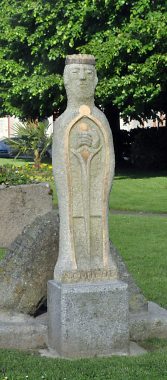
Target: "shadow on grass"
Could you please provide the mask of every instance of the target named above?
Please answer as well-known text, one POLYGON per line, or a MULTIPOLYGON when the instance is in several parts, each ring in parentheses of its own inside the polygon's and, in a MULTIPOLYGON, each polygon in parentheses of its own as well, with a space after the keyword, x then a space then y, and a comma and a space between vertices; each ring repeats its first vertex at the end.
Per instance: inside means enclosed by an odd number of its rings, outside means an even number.
POLYGON ((144 171, 131 168, 125 169, 121 169, 117 168, 115 172, 115 180, 122 180, 130 178, 133 179, 154 178, 157 177, 167 177, 167 170, 158 171, 144 171))

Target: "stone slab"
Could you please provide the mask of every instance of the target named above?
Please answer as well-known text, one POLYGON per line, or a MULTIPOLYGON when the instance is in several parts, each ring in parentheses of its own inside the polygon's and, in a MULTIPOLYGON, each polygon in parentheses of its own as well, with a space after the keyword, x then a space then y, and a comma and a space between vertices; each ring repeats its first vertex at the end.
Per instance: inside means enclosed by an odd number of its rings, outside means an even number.
POLYGON ((47 281, 53 278, 54 267, 57 259, 58 253, 59 218, 56 209, 44 215, 36 218, 33 223, 25 228, 23 233, 17 237, 10 247, 4 258, 0 262, 0 310, 9 311, 13 311, 20 313, 35 315, 40 306, 46 301, 47 293, 47 281))
POLYGON ((135 342, 130 342, 130 351, 129 355, 132 356, 138 356, 143 355, 147 353, 147 350, 146 350, 135 342))
MULTIPOLYGON (((130 340, 128 356, 138 356, 142 355, 147 354, 147 351, 142 347, 135 342, 131 342, 130 340)), ((40 349, 38 351, 41 357, 56 358, 60 358, 60 356, 55 350, 49 349, 40 349)))
POLYGON ((1 209, 0 218, 0 246, 3 247, 9 247, 9 246, 19 234, 21 234, 25 226, 32 223, 36 217, 41 216, 48 212, 52 210, 52 196, 51 196, 49 184, 45 183, 40 183, 38 184, 32 184, 12 186, 8 187, 3 185, 0 186, 0 211, 1 209))
POLYGON ((78 357, 109 356, 115 354, 119 355, 128 354, 129 350, 128 299, 127 284, 116 280, 104 282, 65 284, 54 281, 48 281, 48 342, 49 348, 56 351, 60 356, 69 358, 78 357))
MULTIPOLYGON (((41 348, 39 352, 42 356, 55 357, 61 357, 55 350, 46 348, 48 346, 47 333, 47 313, 44 314, 35 318, 18 313, 6 312, 0 311, 0 348, 25 349, 37 349, 41 348)), ((134 314, 130 313, 130 323, 129 327, 131 340, 141 341, 144 339, 155 337, 160 338, 167 338, 167 310, 152 302, 148 302, 149 312, 134 314)), ((144 350, 134 342, 130 342, 130 350, 128 354, 132 355, 145 354, 144 350)))
POLYGON ((7 349, 24 349, 22 350, 37 349, 47 347, 47 315, 42 315, 36 318, 31 317, 27 315, 25 315, 18 313, 4 312, 0 312, 0 348, 7 349))
POLYGON ((144 312, 133 314, 135 313, 130 313, 129 325, 130 327, 130 338, 133 340, 137 341, 141 341, 150 338, 167 338, 167 310, 161 307, 157 304, 152 302, 148 302, 148 312, 144 312))

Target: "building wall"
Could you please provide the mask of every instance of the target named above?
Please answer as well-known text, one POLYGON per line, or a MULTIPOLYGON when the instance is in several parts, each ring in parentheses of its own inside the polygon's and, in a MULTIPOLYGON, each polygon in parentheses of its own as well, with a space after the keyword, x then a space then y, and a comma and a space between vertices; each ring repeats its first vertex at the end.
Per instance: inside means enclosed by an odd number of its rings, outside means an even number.
POLYGON ((4 137, 8 137, 8 118, 6 117, 2 117, 4 118, 0 118, 0 138, 4 137))
POLYGON ((15 117, 8 116, 6 117, 0 118, 0 139, 4 138, 5 137, 12 137, 14 134, 14 130, 13 128, 15 123, 18 122, 19 119, 15 117))
POLYGON ((166 115, 162 113, 158 112, 158 117, 154 119, 150 119, 144 120, 143 121, 141 124, 138 120, 132 120, 125 124, 122 118, 120 118, 120 129, 122 130, 126 130, 128 131, 135 128, 149 128, 154 127, 158 128, 161 127, 165 127, 166 125, 166 115))
MULTIPOLYGON (((14 134, 14 124, 18 122, 19 120, 19 119, 15 117, 8 116, 6 117, 0 118, 0 139, 2 139, 6 137, 12 137, 14 134)), ((48 135, 50 135, 53 131, 53 116, 52 116, 48 118, 49 124, 48 135)))

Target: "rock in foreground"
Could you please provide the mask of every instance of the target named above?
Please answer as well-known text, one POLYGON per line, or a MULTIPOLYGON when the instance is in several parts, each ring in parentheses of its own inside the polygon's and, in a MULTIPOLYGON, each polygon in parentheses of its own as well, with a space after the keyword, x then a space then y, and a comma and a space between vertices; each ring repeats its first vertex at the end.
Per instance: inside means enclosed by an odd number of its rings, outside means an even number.
POLYGON ((57 211, 54 210, 42 216, 36 218, 34 222, 31 225, 27 226, 22 234, 18 236, 9 249, 5 258, 0 263, 0 281, 1 285, 0 290, 0 310, 11 310, 27 314, 34 315, 41 305, 45 302, 47 293, 47 281, 53 278, 53 272, 57 260, 58 252, 59 217, 57 211))

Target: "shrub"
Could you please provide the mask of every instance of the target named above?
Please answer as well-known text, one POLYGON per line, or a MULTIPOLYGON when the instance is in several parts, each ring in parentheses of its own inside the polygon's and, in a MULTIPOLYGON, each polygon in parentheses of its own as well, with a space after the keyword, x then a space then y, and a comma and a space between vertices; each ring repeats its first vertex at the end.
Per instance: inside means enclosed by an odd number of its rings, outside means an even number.
POLYGON ((50 165, 45 164, 41 164, 39 169, 37 170, 35 166, 36 165, 27 164, 23 166, 7 165, 0 166, 0 184, 4 184, 9 186, 12 185, 28 184, 35 183, 44 182, 48 182, 52 181, 53 177, 52 176, 52 166, 50 165))
POLYGON ((130 157, 132 165, 136 168, 145 169, 167 169, 167 128, 161 128, 158 129, 154 128, 148 128, 146 129, 136 129, 131 131, 130 134, 131 138, 130 157))

